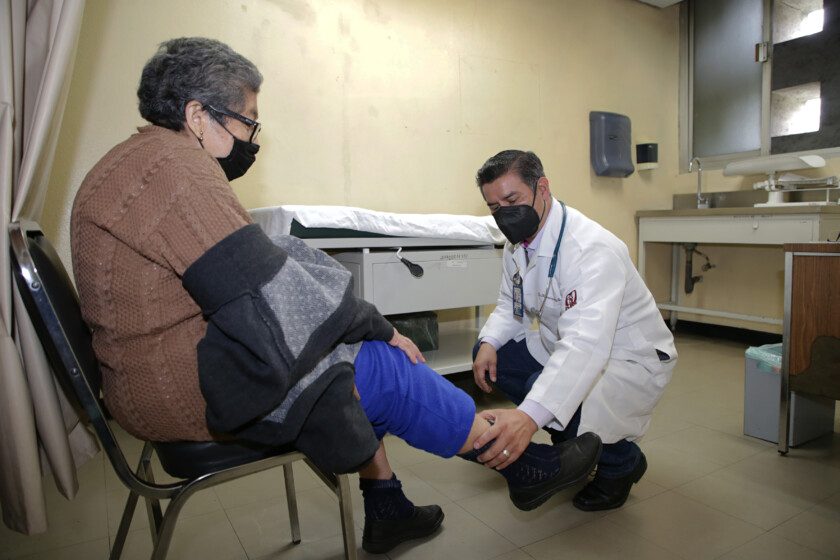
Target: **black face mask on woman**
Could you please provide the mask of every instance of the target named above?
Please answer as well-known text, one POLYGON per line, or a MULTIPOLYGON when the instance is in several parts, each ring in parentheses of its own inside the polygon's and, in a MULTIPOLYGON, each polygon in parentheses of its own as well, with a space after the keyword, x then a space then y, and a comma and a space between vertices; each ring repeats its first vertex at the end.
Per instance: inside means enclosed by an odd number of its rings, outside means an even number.
MULTIPOLYGON (((534 198, 531 205, 524 204, 499 207, 496 211, 492 214, 500 230, 511 243, 515 245, 534 235, 538 231, 541 218, 537 213, 534 207, 536 196, 536 187, 534 193, 534 198)), ((545 212, 545 203, 543 212, 545 212)))
POLYGON ((256 155, 260 148, 258 144, 250 142, 242 141, 232 134, 233 140, 233 145, 230 153, 225 157, 217 159, 227 177, 228 181, 232 181, 244 175, 256 159, 256 155))

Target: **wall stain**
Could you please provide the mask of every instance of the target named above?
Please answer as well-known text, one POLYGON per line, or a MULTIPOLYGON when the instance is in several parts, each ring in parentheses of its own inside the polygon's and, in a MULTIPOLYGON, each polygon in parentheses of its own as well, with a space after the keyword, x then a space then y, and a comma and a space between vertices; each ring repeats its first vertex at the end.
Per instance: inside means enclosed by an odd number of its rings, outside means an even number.
POLYGON ((350 25, 344 14, 340 14, 338 19, 338 23, 339 31, 343 36, 350 36, 350 25))
POLYGON ((306 0, 269 0, 291 17, 302 23, 310 26, 315 24, 317 19, 316 12, 306 0))
POLYGON ((376 0, 365 0, 363 9, 366 16, 381 23, 388 23, 392 19, 384 14, 378 1, 376 0))
POLYGON ((298 36, 295 40, 299 50, 301 57, 304 58, 308 55, 308 47, 306 39, 303 37, 298 36))

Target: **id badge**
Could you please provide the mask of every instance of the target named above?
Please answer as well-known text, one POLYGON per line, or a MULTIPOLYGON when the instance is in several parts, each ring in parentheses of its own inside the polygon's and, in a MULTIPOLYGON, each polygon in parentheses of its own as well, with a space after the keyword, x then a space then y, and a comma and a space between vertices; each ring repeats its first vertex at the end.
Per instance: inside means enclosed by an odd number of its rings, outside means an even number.
POLYGON ((513 284, 512 291, 512 301, 513 315, 521 319, 524 315, 523 292, 523 282, 519 272, 516 272, 512 280, 513 284))

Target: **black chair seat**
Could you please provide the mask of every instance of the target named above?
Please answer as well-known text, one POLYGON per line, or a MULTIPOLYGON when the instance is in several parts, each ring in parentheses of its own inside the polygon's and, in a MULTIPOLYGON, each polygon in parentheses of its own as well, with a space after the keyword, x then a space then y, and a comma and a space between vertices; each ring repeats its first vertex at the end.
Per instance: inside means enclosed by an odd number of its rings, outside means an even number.
POLYGON ((253 462, 262 459, 296 451, 292 445, 277 447, 266 447, 240 442, 214 442, 151 442, 157 454, 164 470, 171 476, 178 478, 196 478, 209 473, 234 467, 253 462))

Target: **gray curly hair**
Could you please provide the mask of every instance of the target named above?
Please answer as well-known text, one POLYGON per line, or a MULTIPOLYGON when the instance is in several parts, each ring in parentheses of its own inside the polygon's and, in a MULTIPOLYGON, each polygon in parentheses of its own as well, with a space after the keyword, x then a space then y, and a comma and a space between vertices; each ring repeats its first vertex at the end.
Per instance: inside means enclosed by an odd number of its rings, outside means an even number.
POLYGON ((161 44, 156 54, 148 61, 143 69, 137 93, 139 100, 139 111, 142 117, 153 124, 177 131, 183 130, 185 122, 185 105, 193 99, 205 104, 240 112, 244 105, 246 91, 258 93, 263 77, 254 64, 225 44, 209 38, 192 37, 173 39, 161 44))

